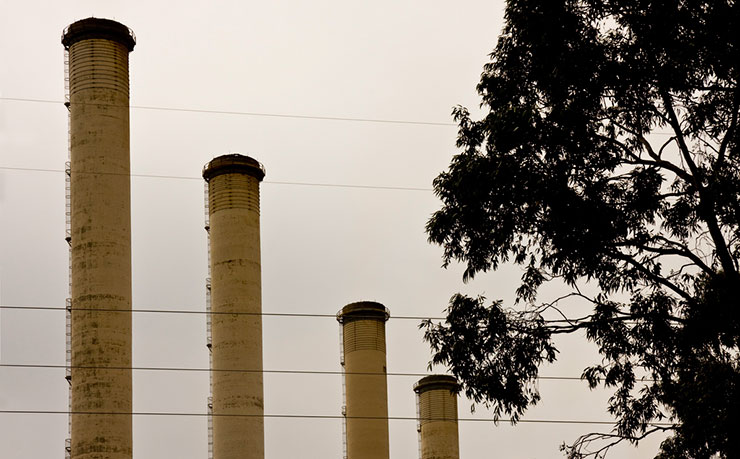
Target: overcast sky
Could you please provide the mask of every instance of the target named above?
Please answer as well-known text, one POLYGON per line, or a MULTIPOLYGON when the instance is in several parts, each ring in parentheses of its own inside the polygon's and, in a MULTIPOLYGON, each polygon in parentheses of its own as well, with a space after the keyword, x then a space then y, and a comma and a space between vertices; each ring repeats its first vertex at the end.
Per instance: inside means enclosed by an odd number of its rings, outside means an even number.
MULTIPOLYGON (((441 316, 450 296, 459 291, 510 300, 520 272, 510 266, 463 286, 460 266, 441 269, 441 249, 427 244, 423 225, 440 204, 430 190, 433 178, 446 167, 455 151, 456 130, 449 113, 456 103, 478 110, 475 85, 503 24, 503 1, 291 1, 133 2, 0 0, 0 213, 0 305, 63 306, 68 293, 68 247, 64 240, 64 164, 67 159, 67 112, 64 106, 62 29, 70 23, 91 16, 115 19, 134 29, 138 42, 130 57, 133 291, 134 309, 204 311, 207 254, 201 169, 214 156, 237 152, 256 157, 268 170, 262 189, 263 311, 332 314, 351 301, 376 300, 389 307, 392 316, 441 316), (371 122, 357 119, 431 123, 371 122)), ((561 458, 558 445, 594 429, 608 430, 608 426, 537 423, 495 426, 487 422, 459 422, 461 458, 561 458)), ((264 317, 264 367, 269 370, 339 370, 339 332, 334 318, 264 317)), ((135 367, 208 367, 204 314, 133 314, 135 367)), ((64 365, 64 312, 0 310, 0 363, 64 365)), ((265 413, 271 414, 339 415, 342 402, 340 375, 265 374, 265 413)), ((175 458, 206 459, 206 417, 138 416, 134 417, 134 452, 137 459, 175 458)), ((204 413, 209 389, 206 372, 134 371, 134 412, 204 413)), ((342 458, 341 421, 271 418, 265 421, 266 458, 342 458)), ((62 458, 68 423, 65 414, 0 414, 0 458, 62 458)), ((24 369, 0 367, 0 410, 67 410, 67 389, 63 369, 24 369)), ((582 381, 540 380, 543 401, 524 419, 607 421, 605 392, 590 392, 582 381)), ((431 355, 415 320, 390 319, 387 328, 388 372, 424 372, 431 355)), ((560 362, 541 370, 545 376, 578 376, 596 352, 579 336, 560 341, 560 362)), ((413 384, 419 377, 388 377, 389 415, 403 417, 415 416, 413 384)), ((390 454, 395 459, 417 457, 417 436, 414 421, 390 421, 390 454)), ((617 449, 610 458, 652 458, 658 440, 617 449)), ((471 415, 469 401, 460 398, 459 417, 491 418, 482 406, 471 415)))

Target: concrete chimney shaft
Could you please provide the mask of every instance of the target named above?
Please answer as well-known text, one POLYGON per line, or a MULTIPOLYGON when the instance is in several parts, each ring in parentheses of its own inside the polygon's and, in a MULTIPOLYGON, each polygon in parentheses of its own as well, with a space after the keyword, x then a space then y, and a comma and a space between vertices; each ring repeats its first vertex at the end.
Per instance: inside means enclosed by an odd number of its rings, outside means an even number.
POLYGON ((457 412, 457 393, 458 384, 454 377, 443 375, 432 375, 421 379, 414 386, 414 390, 419 398, 421 459, 459 459, 459 446, 457 412))
POLYGON ((71 24, 64 32, 62 42, 69 55, 71 190, 71 292, 72 303, 71 411, 71 458, 76 459, 128 459, 132 457, 131 305, 130 186, 129 133, 129 90, 128 55, 136 43, 133 34, 126 26, 111 20, 89 18, 71 24))
POLYGON ((260 234, 259 184, 264 176, 264 170, 258 162, 250 157, 235 154, 216 157, 204 167, 203 176, 208 183, 209 215, 210 224, 212 332, 212 363, 214 371, 212 375, 213 425, 213 447, 214 459, 264 459, 264 448, 262 350, 260 234), (223 370, 256 370, 251 372, 223 370), (238 315, 224 313, 247 313, 238 315))
POLYGON ((345 306, 336 316, 342 327, 346 397, 346 449, 348 459, 389 459, 389 447, 385 330, 385 323, 389 317, 389 312, 382 304, 374 302, 357 302, 345 306))

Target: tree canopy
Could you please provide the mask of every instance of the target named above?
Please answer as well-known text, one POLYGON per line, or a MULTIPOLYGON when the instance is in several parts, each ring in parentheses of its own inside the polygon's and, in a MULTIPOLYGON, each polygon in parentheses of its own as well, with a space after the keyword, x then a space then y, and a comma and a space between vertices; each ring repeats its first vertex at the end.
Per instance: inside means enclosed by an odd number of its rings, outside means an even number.
POLYGON ((668 431, 657 458, 740 456, 740 314, 740 136, 738 132, 740 52, 740 10, 735 1, 661 0, 507 0, 505 26, 478 85, 485 116, 476 121, 463 106, 452 111, 459 126, 458 151, 447 170, 434 179, 434 188, 443 205, 427 222, 428 239, 442 247, 444 265, 461 261, 465 266, 464 281, 509 262, 521 266, 523 272, 514 305, 457 294, 451 298, 445 323, 424 322, 425 338, 433 348, 433 364, 445 364, 460 381, 467 396, 491 407, 496 417, 506 415, 516 420, 540 397, 534 384, 540 364, 556 360, 555 336, 580 331, 597 346, 602 358, 582 372, 590 387, 605 386, 614 390, 606 409, 616 418, 613 432, 587 433, 563 447, 568 457, 605 456, 610 446, 620 441, 636 442, 655 431, 668 431), (541 285, 559 281, 569 289, 561 298, 538 298, 541 285), (593 311, 584 317, 572 317, 567 306, 575 297, 590 302, 593 311), (583 285, 596 286, 597 294, 586 295, 583 285))

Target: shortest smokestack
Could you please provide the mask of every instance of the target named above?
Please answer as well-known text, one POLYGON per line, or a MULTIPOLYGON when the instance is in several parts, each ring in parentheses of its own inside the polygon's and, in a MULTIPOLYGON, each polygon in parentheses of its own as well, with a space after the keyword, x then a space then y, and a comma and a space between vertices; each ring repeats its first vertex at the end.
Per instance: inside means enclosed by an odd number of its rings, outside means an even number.
POLYGON ((413 389, 417 394, 420 447, 420 459, 459 459, 459 446, 457 408, 457 392, 459 385, 454 377, 443 375, 431 375, 421 379, 414 385, 413 389))

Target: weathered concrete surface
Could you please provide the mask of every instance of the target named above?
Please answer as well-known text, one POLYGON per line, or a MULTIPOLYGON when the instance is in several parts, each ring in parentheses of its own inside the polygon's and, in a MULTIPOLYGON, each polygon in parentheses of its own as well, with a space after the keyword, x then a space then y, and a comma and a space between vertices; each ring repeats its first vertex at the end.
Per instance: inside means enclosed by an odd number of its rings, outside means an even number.
POLYGON ((126 27, 112 21, 87 19, 71 25, 70 30, 76 32, 94 32, 101 27, 109 31, 99 36, 78 34, 65 43, 70 55, 71 204, 71 295, 72 299, 71 452, 73 459, 131 459, 132 453, 131 305, 131 278, 128 53, 133 46, 126 27))
POLYGON ((204 176, 209 182, 210 243, 211 257, 212 349, 212 363, 214 371, 212 375, 213 419, 213 450, 215 459, 264 459, 264 449, 262 349, 261 291, 259 196, 259 182, 263 175, 256 160, 238 155, 227 155, 213 160, 204 170, 204 176), (256 370, 253 372, 230 372, 221 370, 256 370), (223 314, 233 313, 246 313, 241 315, 223 314))
POLYGON ((337 317, 343 328, 344 363, 346 394, 346 438, 348 459, 389 459, 389 446, 385 332, 385 322, 388 318, 387 311, 382 304, 371 302, 358 302, 345 306, 337 317))

